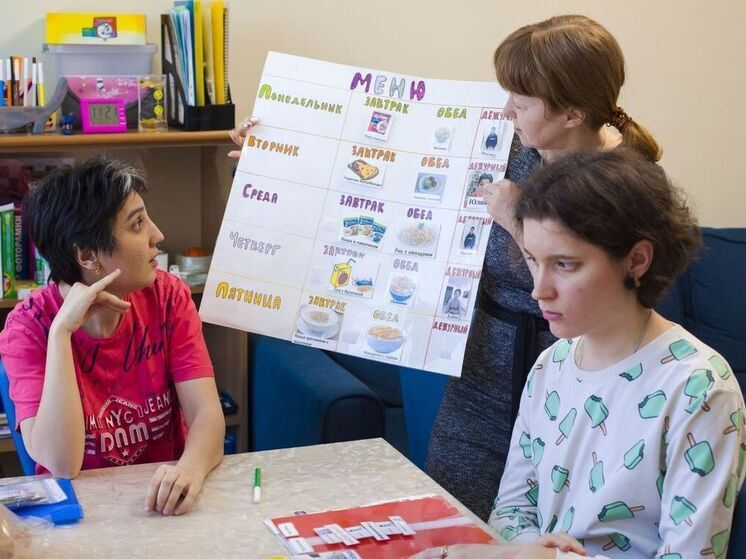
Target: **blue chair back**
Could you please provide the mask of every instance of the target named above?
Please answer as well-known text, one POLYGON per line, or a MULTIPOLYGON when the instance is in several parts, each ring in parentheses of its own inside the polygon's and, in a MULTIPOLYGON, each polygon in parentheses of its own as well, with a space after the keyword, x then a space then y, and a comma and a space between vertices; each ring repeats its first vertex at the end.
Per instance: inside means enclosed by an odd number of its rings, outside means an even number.
POLYGON ((13 440, 22 469, 25 475, 36 475, 36 463, 26 451, 22 436, 15 428, 15 407, 9 393, 9 380, 2 361, 0 361, 0 395, 7 418, 13 440))
POLYGON ((409 448, 409 459, 421 469, 424 470, 433 423, 442 399, 449 376, 409 368, 400 367, 400 378, 409 448))

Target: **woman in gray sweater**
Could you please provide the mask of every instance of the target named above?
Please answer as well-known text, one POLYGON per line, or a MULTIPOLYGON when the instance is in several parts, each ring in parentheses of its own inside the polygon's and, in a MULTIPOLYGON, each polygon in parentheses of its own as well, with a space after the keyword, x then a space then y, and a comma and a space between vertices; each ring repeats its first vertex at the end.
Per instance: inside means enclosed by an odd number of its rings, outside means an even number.
POLYGON ((474 319, 469 334, 461 377, 450 380, 432 430, 426 472, 482 519, 488 518, 502 475, 520 397, 528 371, 540 352, 556 341, 531 294, 534 285, 523 257, 513 215, 521 182, 539 166, 566 153, 581 149, 611 149, 620 144, 640 152, 645 158, 658 162, 662 152, 652 136, 616 104, 625 76, 623 55, 617 41, 602 25, 586 17, 568 14, 523 27, 508 36, 498 47, 493 58, 499 84, 510 93, 504 112, 516 126, 505 179, 485 188, 484 196, 494 221, 490 233, 474 319), (614 126, 620 133, 614 134, 606 126, 614 126))

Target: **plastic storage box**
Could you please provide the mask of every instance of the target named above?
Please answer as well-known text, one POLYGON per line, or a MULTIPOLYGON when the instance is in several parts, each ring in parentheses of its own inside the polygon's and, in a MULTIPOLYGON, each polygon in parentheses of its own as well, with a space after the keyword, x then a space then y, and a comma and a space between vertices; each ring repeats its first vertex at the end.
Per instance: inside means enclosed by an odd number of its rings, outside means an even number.
POLYGON ((85 75, 89 76, 106 75, 127 75, 134 76, 152 74, 153 56, 156 51, 156 44, 134 45, 83 45, 47 44, 43 46, 47 57, 45 69, 49 68, 50 78, 55 79, 64 76, 85 75))

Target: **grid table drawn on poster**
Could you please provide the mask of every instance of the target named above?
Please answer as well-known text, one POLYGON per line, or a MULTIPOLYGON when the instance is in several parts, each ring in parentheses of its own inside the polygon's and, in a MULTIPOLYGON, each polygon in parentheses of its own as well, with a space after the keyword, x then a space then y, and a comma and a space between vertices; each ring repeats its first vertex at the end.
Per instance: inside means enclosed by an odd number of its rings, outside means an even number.
POLYGON ((252 112, 261 122, 247 136, 228 199, 200 309, 204 321, 289 340, 299 344, 455 376, 459 376, 479 284, 491 221, 482 198, 483 185, 503 179, 512 136, 512 123, 502 113, 508 95, 494 83, 430 79, 269 52, 252 112))

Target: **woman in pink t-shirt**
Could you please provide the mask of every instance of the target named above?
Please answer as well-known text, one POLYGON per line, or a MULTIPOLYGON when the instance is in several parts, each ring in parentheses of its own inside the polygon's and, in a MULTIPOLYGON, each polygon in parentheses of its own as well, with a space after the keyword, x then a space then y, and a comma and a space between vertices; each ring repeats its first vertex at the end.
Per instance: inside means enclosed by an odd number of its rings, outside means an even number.
POLYGON ((49 263, 52 282, 15 306, 0 337, 0 354, 10 379, 10 393, 16 407, 17 424, 28 452, 40 470, 71 479, 82 469, 174 460, 178 463, 158 467, 147 490, 145 509, 179 515, 187 511, 197 497, 208 473, 221 461, 225 428, 211 364, 201 330, 201 323, 187 286, 176 277, 156 269, 155 255, 164 236, 148 216, 141 194, 147 187, 138 172, 124 163, 96 159, 55 171, 31 190, 24 209, 33 243, 49 263))

